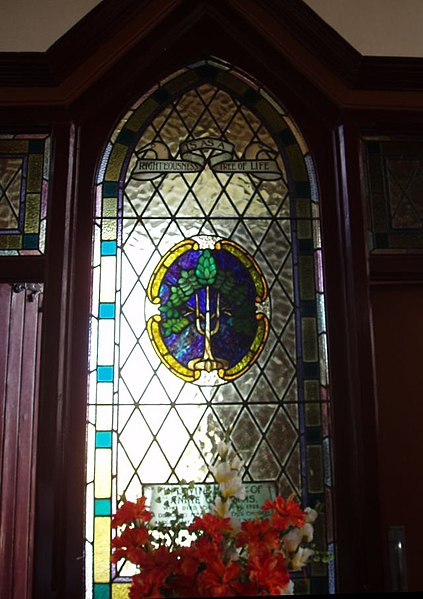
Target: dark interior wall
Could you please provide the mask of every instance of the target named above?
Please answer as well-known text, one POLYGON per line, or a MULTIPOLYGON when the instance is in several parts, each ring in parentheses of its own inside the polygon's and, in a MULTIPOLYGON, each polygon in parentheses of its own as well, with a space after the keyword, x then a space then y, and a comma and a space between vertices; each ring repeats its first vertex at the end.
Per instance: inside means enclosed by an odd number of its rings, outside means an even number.
MULTIPOLYGON (((421 530, 419 519, 423 489, 421 440, 423 433, 423 370, 422 366, 423 346, 423 284, 392 284, 373 286, 371 292, 378 406, 378 436, 381 509, 383 521, 385 559, 389 561, 388 548, 389 527, 403 526, 405 531, 406 572, 408 583, 408 591, 422 591, 420 570, 421 554, 421 530)), ((389 576, 385 583, 388 590, 390 582, 389 576)))

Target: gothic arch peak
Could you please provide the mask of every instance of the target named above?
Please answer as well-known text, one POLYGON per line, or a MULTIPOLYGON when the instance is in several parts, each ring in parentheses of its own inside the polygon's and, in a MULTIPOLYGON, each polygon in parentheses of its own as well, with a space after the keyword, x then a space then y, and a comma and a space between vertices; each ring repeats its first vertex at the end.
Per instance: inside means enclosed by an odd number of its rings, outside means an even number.
POLYGON ((104 0, 44 53, 0 53, 0 103, 5 106, 30 100, 35 104, 53 104, 70 105, 100 80, 129 63, 152 69, 157 62, 168 61, 169 73, 176 68, 183 54, 185 63, 207 55, 219 55, 243 68, 254 59, 258 69, 266 68, 277 77, 283 70, 298 75, 297 87, 307 83, 337 106, 365 105, 371 101, 368 90, 399 90, 414 93, 416 105, 421 103, 420 94, 415 94, 421 87, 415 83, 423 69, 421 59, 387 59, 363 57, 301 0, 160 0, 121 0, 118 4, 112 0, 104 0))

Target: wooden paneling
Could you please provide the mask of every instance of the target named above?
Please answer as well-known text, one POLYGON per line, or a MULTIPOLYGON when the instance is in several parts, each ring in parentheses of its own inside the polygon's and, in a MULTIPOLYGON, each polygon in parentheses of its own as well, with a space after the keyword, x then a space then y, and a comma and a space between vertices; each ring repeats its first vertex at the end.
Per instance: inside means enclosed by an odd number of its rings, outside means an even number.
MULTIPOLYGON (((422 591, 421 572, 421 533, 419 521, 423 491, 423 479, 421 475, 423 464, 421 444, 423 428, 423 371, 422 367, 423 345, 423 284, 378 285, 371 289, 374 335, 374 348, 377 380, 379 479, 384 539, 384 558, 389 563, 388 546, 389 526, 405 526, 405 547, 408 584, 408 592, 422 591)), ((387 571, 385 590, 391 590, 390 576, 387 571)))
POLYGON ((37 425, 39 353, 41 318, 40 310, 42 294, 32 297, 30 292, 23 291, 15 293, 9 284, 0 284, 0 409, 1 417, 0 440, 0 465, 1 469, 0 486, 0 562, 2 566, 0 570, 0 596, 4 599, 31 599, 32 575, 34 506, 35 456, 37 425))

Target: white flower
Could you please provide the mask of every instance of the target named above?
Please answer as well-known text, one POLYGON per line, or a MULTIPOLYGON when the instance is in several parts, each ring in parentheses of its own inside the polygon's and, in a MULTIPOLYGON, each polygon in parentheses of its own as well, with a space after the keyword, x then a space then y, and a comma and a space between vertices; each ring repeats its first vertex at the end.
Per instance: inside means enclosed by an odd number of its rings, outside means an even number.
POLYGON ((305 522, 308 523, 313 523, 316 519, 318 515, 318 512, 315 510, 309 507, 306 507, 304 511, 306 515, 305 518, 305 522))
POLYGON ((220 441, 217 446, 217 452, 219 456, 222 460, 225 460, 228 453, 229 449, 228 445, 223 441, 220 441))
POLYGON ((214 505, 214 513, 220 517, 222 518, 226 518, 230 517, 229 509, 231 504, 231 499, 229 498, 223 501, 221 497, 216 497, 214 505))
POLYGON ((288 553, 292 553, 296 551, 300 544, 302 540, 303 536, 301 530, 298 528, 292 528, 283 538, 283 543, 285 548, 288 553))
POLYGON ((300 530, 302 534, 304 542, 310 543, 313 539, 314 529, 311 523, 306 523, 300 530))
POLYGON ((281 588, 280 593, 280 595, 293 595, 294 593, 294 584, 292 580, 290 580, 288 584, 283 588, 281 588))
POLYGON ((216 466, 211 468, 213 474, 215 478, 218 483, 223 483, 229 481, 236 476, 236 472, 232 470, 228 462, 222 462, 216 466))
POLYGON ((303 568, 306 564, 309 558, 314 554, 313 550, 309 548, 299 547, 296 554, 294 556, 291 561, 291 568, 294 570, 299 570, 303 568))
POLYGON ((244 500, 246 496, 245 488, 243 484, 241 479, 234 473, 233 477, 225 481, 220 483, 220 489, 221 493, 224 498, 235 497, 241 500, 244 500))

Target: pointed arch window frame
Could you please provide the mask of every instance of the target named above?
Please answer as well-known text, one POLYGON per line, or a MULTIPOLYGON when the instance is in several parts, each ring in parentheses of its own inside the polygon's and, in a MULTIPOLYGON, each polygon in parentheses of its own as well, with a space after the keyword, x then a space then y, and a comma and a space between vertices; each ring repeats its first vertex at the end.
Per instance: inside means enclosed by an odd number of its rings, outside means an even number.
MULTIPOLYGON (((327 378, 327 348, 324 295, 317 187, 312 160, 305 144, 295 124, 270 94, 241 72, 214 59, 192 65, 168 77, 139 100, 122 120, 104 151, 97 178, 96 220, 116 218, 116 231, 109 226, 106 238, 97 236, 97 249, 99 256, 109 258, 117 255, 119 243, 119 219, 122 214, 123 188, 128 162, 143 125, 152 119, 174 95, 179 95, 205 81, 213 80, 217 85, 237 97, 251 110, 261 118, 276 139, 288 171, 289 196, 295 209, 291 218, 297 240, 293 245, 293 261, 297 271, 295 296, 300 299, 296 307, 296 333, 299 339, 308 336, 308 344, 299 343, 299 377, 303 382, 298 391, 298 400, 301 407, 302 485, 305 491, 303 499, 307 501, 311 495, 321 495, 331 506, 331 453, 328 418, 329 406, 329 382, 327 378), (306 460, 318 474, 315 479, 306 476, 306 460), (318 405, 320 410, 319 418, 312 410, 312 405, 318 405)), ((91 535, 94 543, 96 534, 108 536, 112 503, 105 497, 92 497, 94 525, 91 535)), ((89 440, 89 451, 111 454, 114 441, 112 430, 96 430, 89 440)), ((112 383, 114 375, 113 364, 98 364, 91 360, 91 388, 99 382, 112 383)), ((114 301, 99 302, 98 312, 94 314, 94 319, 112 319, 115 314, 114 301)), ((92 583, 93 597, 110 597, 110 580, 92 583)), ((334 588, 333 566, 328 576, 328 588, 334 588)), ((103 565, 101 575, 107 579, 108 575, 103 565)), ((96 572, 96 553, 91 564, 96 572)), ((327 538, 330 546, 332 541, 330 531, 327 538)), ((105 553, 97 561, 106 560, 105 553)), ((320 592, 316 585, 313 592, 320 592)))

